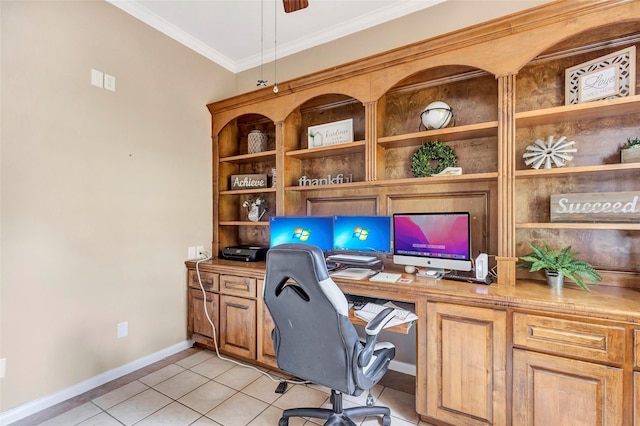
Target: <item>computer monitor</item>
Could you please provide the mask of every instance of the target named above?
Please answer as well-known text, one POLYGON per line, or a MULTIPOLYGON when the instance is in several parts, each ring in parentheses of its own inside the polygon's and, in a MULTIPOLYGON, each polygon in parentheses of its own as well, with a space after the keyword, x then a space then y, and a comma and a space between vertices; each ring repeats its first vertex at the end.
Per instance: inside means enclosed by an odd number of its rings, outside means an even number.
POLYGON ((422 267, 442 273, 446 270, 470 271, 472 269, 470 231, 470 214, 466 212, 439 212, 437 213, 399 213, 393 215, 393 240, 394 244, 393 263, 404 265, 422 267))
POLYGON ((270 247, 287 243, 302 243, 314 245, 318 247, 325 252, 330 252, 333 248, 333 218, 329 216, 273 216, 270 219, 270 247))
POLYGON ((391 216, 334 216, 333 221, 334 230, 333 237, 333 246, 334 252, 366 252, 387 253, 391 252, 391 216))

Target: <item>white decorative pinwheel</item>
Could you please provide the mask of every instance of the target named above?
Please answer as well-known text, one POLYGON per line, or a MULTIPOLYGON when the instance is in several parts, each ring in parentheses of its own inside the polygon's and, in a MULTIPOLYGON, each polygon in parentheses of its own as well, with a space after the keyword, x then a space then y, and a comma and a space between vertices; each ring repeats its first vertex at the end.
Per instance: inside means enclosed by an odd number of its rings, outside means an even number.
POLYGON ((527 146, 526 151, 523 155, 526 165, 530 166, 534 169, 539 169, 542 165, 544 169, 549 169, 553 167, 561 167, 565 166, 567 162, 573 159, 572 153, 578 152, 574 146, 575 141, 566 141, 566 137, 562 136, 555 141, 553 136, 548 136, 546 143, 540 139, 536 140, 533 145, 527 146))

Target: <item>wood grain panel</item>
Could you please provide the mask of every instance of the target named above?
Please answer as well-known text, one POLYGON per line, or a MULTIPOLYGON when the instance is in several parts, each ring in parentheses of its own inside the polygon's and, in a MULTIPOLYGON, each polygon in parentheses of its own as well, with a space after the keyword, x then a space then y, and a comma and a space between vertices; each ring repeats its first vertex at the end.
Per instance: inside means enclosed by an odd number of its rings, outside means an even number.
POLYGON ((249 359, 256 360, 256 300, 251 300, 222 294, 220 297, 220 331, 219 341, 221 350, 233 354, 249 359))
POLYGON ((220 275, 220 293, 246 297, 256 297, 256 287, 257 283, 255 278, 231 275, 220 275))
POLYGON ((188 286, 197 289, 201 289, 200 281, 205 291, 219 291, 219 277, 217 273, 215 273, 204 271, 199 270, 200 280, 198 279, 198 275, 197 271, 193 270, 188 270, 188 286))
POLYGON ((513 357, 513 392, 512 421, 514 425, 529 426, 567 425, 596 426, 623 426, 623 370, 595 364, 515 349, 513 357))
POLYGON ((634 368, 640 368, 640 329, 635 329, 633 333, 634 339, 633 337, 634 357, 634 368))
POLYGON ((212 346, 213 342, 214 330, 209 321, 206 314, 214 322, 216 333, 219 329, 219 295, 215 293, 206 292, 206 304, 205 303, 204 296, 201 290, 190 288, 188 294, 188 308, 187 325, 188 337, 199 343, 212 346), (207 313, 204 311, 206 305, 207 313))
POLYGON ((427 415, 452 424, 479 425, 506 425, 506 313, 488 309, 439 303, 428 303, 427 310, 428 343, 427 352, 427 370, 429 379, 427 385, 427 415))
POLYGON ((307 209, 307 215, 312 216, 352 215, 379 215, 379 198, 376 196, 355 196, 308 198, 306 203, 307 209))
POLYGON ((513 313, 513 339, 514 345, 579 358, 616 364, 620 365, 624 362, 625 354, 625 327, 610 326, 520 313, 513 313))

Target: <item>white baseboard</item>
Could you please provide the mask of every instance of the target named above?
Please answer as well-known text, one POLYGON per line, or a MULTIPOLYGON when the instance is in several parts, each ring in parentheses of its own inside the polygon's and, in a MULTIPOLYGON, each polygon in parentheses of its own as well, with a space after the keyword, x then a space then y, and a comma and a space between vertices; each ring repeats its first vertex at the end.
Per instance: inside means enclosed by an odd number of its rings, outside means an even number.
POLYGON ((95 388, 172 355, 189 348, 193 345, 193 341, 187 340, 141 358, 127 364, 105 372, 79 383, 49 395, 18 406, 4 412, 0 413, 0 425, 5 426, 29 416, 95 388))
POLYGON ((391 360, 389 366, 389 370, 391 370, 409 375, 416 377, 416 367, 415 365, 402 362, 401 361, 391 360))

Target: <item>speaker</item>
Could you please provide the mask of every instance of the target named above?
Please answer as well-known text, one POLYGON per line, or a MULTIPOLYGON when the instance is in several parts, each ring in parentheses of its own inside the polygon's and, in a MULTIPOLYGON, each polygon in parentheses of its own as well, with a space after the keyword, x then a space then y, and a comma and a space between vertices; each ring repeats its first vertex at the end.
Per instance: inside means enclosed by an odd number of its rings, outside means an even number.
POLYGON ((486 253, 482 253, 475 259, 475 265, 476 279, 483 280, 485 279, 488 273, 488 256, 486 253))

